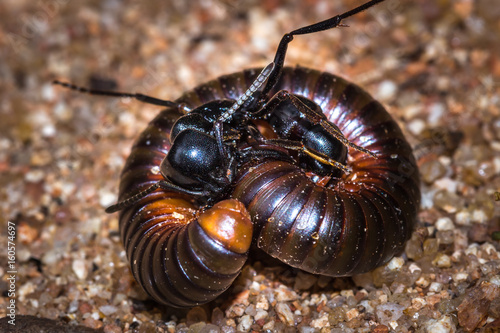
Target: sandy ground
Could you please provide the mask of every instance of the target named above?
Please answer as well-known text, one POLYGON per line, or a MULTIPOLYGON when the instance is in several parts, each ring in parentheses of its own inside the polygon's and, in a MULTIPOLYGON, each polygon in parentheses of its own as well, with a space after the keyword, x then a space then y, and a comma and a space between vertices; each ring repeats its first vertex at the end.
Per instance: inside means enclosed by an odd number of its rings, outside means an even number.
POLYGON ((175 99, 184 91, 220 75, 268 64, 283 33, 352 8, 360 2, 352 0, 259 1, 131 1, 5 0, 0 3, 0 207, 2 226, 0 234, 0 317, 16 313, 16 327, 5 322, 13 317, 1 320, 3 330, 13 330, 36 321, 29 315, 58 321, 61 332, 78 325, 107 332, 151 332, 157 331, 210 332, 258 331, 343 332, 454 332, 499 329, 500 268, 498 235, 500 221, 500 10, 495 0, 460 1, 390 0, 345 22, 351 27, 296 38, 290 46, 286 64, 306 66, 335 73, 361 85, 388 108, 406 133, 411 144, 423 146, 417 151, 423 180, 423 197, 419 228, 404 254, 388 266, 353 280, 321 278, 258 262, 247 268, 235 287, 215 303, 189 310, 166 309, 149 300, 133 280, 118 234, 117 215, 105 215, 104 208, 116 200, 120 172, 133 142, 160 108, 135 101, 84 95, 51 85, 53 79, 67 80, 80 85, 139 92, 165 99, 175 99), (15 258, 8 257, 9 226, 15 226, 15 258), (12 313, 7 307, 14 300, 16 309, 12 313), (8 278, 15 275, 14 290, 8 278))

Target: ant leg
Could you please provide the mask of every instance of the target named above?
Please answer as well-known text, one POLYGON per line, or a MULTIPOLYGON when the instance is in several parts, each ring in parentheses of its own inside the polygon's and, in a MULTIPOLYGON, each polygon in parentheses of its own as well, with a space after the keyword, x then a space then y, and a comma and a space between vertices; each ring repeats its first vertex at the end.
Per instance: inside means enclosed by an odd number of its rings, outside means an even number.
POLYGON ((220 118, 216 121, 215 121, 213 129, 214 129, 215 138, 217 143, 219 154, 221 156, 224 158, 224 168, 228 169, 227 168, 227 165, 228 155, 224 147, 223 132, 223 122, 220 118))
POLYGON ((204 196, 209 194, 205 191, 193 191, 183 188, 164 180, 160 180, 146 189, 128 198, 110 206, 105 209, 105 213, 113 213, 135 204, 147 195, 153 192, 159 188, 166 190, 173 190, 185 194, 196 196, 204 196))
POLYGON ((334 28, 340 26, 345 26, 341 24, 342 20, 363 11, 385 0, 372 0, 347 12, 319 22, 292 31, 284 35, 281 40, 277 49, 274 60, 275 66, 271 73, 268 81, 262 92, 262 98, 265 98, 269 92, 275 85, 280 77, 289 43, 293 40, 293 36, 314 33, 334 28))
POLYGON ((78 86, 70 83, 64 82, 55 79, 52 83, 56 85, 59 85, 72 90, 93 95, 109 96, 114 97, 125 97, 132 98, 145 103, 159 106, 170 107, 174 107, 186 113, 190 111, 188 107, 184 104, 166 100, 156 98, 138 93, 131 93, 102 90, 89 89, 87 88, 78 86))
POLYGON ((261 146, 256 149, 252 148, 252 149, 242 151, 240 157, 239 163, 242 164, 249 162, 256 161, 261 161, 262 159, 269 158, 281 161, 287 161, 293 163, 294 159, 289 155, 288 150, 289 148, 274 142, 272 139, 268 140, 259 137, 259 142, 265 144, 270 143, 273 145, 270 147, 261 146), (276 150, 275 146, 279 146, 277 147, 283 148, 283 151, 276 150))
POLYGON ((334 160, 327 156, 323 154, 312 149, 307 148, 304 144, 299 141, 296 141, 284 139, 269 139, 264 141, 267 143, 271 143, 286 149, 294 150, 302 152, 313 158, 321 163, 333 166, 347 174, 353 171, 348 167, 335 160, 334 160))
POLYGON ((282 90, 275 95, 272 100, 275 98, 280 102, 285 100, 289 100, 297 109, 301 113, 314 125, 319 125, 325 129, 329 133, 337 139, 343 144, 347 147, 350 147, 354 149, 369 155, 374 158, 378 158, 376 154, 347 140, 343 134, 334 126, 327 120, 323 113, 320 114, 312 110, 306 105, 298 98, 292 94, 284 90, 282 90))

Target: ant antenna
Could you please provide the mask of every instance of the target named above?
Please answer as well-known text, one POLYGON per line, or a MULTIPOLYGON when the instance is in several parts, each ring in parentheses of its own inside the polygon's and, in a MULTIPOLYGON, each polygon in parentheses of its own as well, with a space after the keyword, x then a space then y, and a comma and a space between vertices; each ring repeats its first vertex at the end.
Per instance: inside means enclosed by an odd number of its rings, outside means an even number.
POLYGON ((313 33, 331 29, 340 26, 343 19, 347 18, 367 9, 385 0, 372 0, 347 12, 319 22, 291 31, 283 36, 279 44, 274 60, 275 65, 267 83, 262 92, 261 96, 265 97, 278 81, 283 67, 288 45, 293 40, 293 36, 313 33))
POLYGON ((275 63, 272 62, 265 67, 247 90, 231 107, 228 111, 224 113, 218 118, 217 122, 224 122, 230 117, 243 105, 248 101, 253 98, 253 94, 259 89, 268 78, 275 67, 275 63))
POLYGON ((55 79, 52 83, 56 85, 59 85, 72 90, 93 95, 109 96, 114 97, 125 97, 132 98, 145 103, 155 105, 167 107, 175 107, 182 110, 186 110, 186 106, 182 104, 171 101, 156 98, 142 94, 138 93, 131 93, 102 90, 89 89, 87 88, 78 86, 70 83, 64 82, 55 79))

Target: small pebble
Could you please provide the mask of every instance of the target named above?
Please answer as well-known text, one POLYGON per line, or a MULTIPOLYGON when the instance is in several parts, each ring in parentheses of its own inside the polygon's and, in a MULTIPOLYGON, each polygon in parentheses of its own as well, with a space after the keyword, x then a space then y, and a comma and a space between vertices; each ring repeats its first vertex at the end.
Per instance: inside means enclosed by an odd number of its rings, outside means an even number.
POLYGON ((404 264, 404 259, 400 257, 395 257, 387 264, 387 268, 391 270, 398 270, 402 268, 404 264))
POLYGON ((81 280, 87 279, 86 278, 88 274, 88 269, 86 261, 81 259, 74 259, 72 263, 72 269, 76 276, 81 280))
POLYGON ((447 217, 443 217, 443 218, 438 219, 435 224, 437 230, 443 231, 450 230, 454 230, 455 228, 455 227, 451 219, 447 217))
POLYGON ((384 325, 389 325, 390 322, 397 321, 403 314, 403 310, 406 308, 402 305, 401 305, 394 303, 384 303, 386 304, 381 304, 376 307, 376 315, 378 319, 379 322, 384 325))
POLYGON ((386 101, 392 99, 393 99, 397 92, 398 87, 395 83, 389 80, 385 80, 380 83, 378 91, 376 95, 378 100, 386 101))
POLYGON ((239 324, 238 322, 237 329, 238 331, 247 332, 250 330, 252 323, 253 325, 253 320, 252 316, 248 315, 243 315, 239 320, 239 324))
POLYGON ((437 292, 441 291, 443 287, 442 283, 436 282, 432 282, 429 287, 429 291, 433 292, 437 292))
POLYGON ((438 319, 431 319, 425 323, 424 322, 423 327, 427 332, 438 333, 452 333, 456 332, 456 326, 453 322, 450 316, 444 316, 438 319))
POLYGON ((196 322, 198 323, 194 323, 189 326, 189 333, 201 333, 206 326, 207 324, 204 322, 196 322))
POLYGON ((347 310, 346 315, 347 321, 350 321, 355 318, 359 316, 359 311, 356 309, 352 309, 348 311, 347 310))
POLYGON ((459 283, 467 280, 468 276, 468 273, 462 272, 451 275, 455 283, 459 283))
POLYGON ((438 267, 443 268, 447 268, 451 267, 451 259, 448 255, 441 253, 439 253, 432 262, 432 264, 438 267))
POLYGON ((118 310, 115 306, 111 305, 102 305, 104 306, 100 306, 99 309, 105 316, 109 316, 116 312, 118 310))
POLYGON ((269 314, 268 313, 267 311, 259 309, 257 309, 254 317, 255 321, 258 321, 267 318, 269 314))
POLYGON ((311 327, 316 328, 320 328, 329 327, 330 325, 328 315, 327 313, 323 313, 317 318, 312 320, 311 323, 311 327))
POLYGON ((284 303, 278 303, 275 308, 276 312, 279 316, 280 320, 287 324, 287 325, 292 326, 294 325, 294 316, 288 304, 284 303))
POLYGON ((275 325, 275 321, 273 320, 272 320, 268 322, 261 328, 265 331, 267 330, 271 330, 273 329, 275 325))
POLYGON ((422 276, 414 283, 418 286, 422 288, 427 288, 425 287, 429 286, 430 282, 426 277, 422 276))

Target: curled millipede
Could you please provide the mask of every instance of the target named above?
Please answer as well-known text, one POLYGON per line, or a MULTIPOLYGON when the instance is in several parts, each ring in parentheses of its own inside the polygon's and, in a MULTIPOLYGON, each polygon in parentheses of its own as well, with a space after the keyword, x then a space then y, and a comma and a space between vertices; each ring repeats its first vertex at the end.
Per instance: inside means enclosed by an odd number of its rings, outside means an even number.
MULTIPOLYGON (((337 76, 301 67, 285 68, 273 91, 285 90, 310 99, 318 103, 331 122, 337 125, 348 140, 377 154, 377 159, 351 148, 347 165, 353 169, 351 173, 329 181, 326 186, 317 184, 299 167, 293 163, 269 158, 246 163, 239 170, 233 195, 248 208, 254 225, 253 233, 256 244, 267 253, 292 266, 314 273, 335 276, 344 276, 368 271, 388 261, 402 249, 414 226, 420 197, 418 169, 410 147, 397 124, 382 106, 359 87, 337 76)), ((137 204, 122 211, 120 217, 120 229, 134 275, 147 292, 158 301, 179 306, 189 306, 182 298, 172 298, 170 289, 164 289, 163 280, 171 280, 161 268, 152 271, 153 262, 160 267, 166 262, 174 260, 178 268, 183 264, 180 258, 157 256, 148 237, 153 223, 178 225, 186 222, 196 216, 194 198, 171 191, 158 190, 148 195, 137 204), (162 201, 174 201, 169 210, 162 207, 162 201)), ((174 108, 167 108, 153 120, 134 145, 121 178, 120 199, 147 187, 162 177, 155 170, 170 149, 169 132, 176 118, 180 116, 174 108)), ((246 70, 216 79, 187 92, 177 101, 193 108, 215 99, 236 99, 252 83, 259 70, 246 70)), ((190 292, 199 288, 209 290, 201 281, 212 281, 214 277, 178 273, 181 288, 189 288, 190 292)), ((219 248, 211 254, 214 263, 237 263, 240 257, 219 248)), ((204 302, 193 292, 190 304, 204 302)), ((219 283, 227 288, 232 282, 220 279, 219 283)), ((172 242, 166 235, 161 240, 172 242)), ((158 242, 160 248, 170 248, 158 242)), ((189 222, 180 228, 189 228, 189 222)))
POLYGON ((85 89, 68 83, 54 82, 68 88, 93 94, 127 97, 165 107, 142 133, 134 145, 121 175, 119 202, 109 207, 106 212, 120 211, 119 222, 121 236, 135 278, 148 294, 157 301, 174 307, 189 307, 211 301, 228 289, 245 264, 252 244, 287 264, 309 272, 333 276, 347 276, 368 271, 386 262, 402 250, 414 227, 420 201, 419 172, 412 150, 397 124, 382 106, 361 88, 335 75, 301 67, 283 67, 288 45, 296 35, 310 34, 339 26, 343 20, 384 0, 372 0, 347 12, 317 23, 291 31, 283 36, 272 63, 260 70, 250 69, 217 78, 188 91, 175 101, 164 101, 146 95, 85 89))
POLYGON ((397 124, 381 105, 359 87, 334 75, 304 68, 285 68, 281 80, 274 89, 283 89, 303 96, 319 104, 330 122, 336 124, 348 140, 376 154, 377 159, 355 150, 350 151, 348 164, 352 172, 330 181, 324 186, 313 182, 302 169, 291 163, 267 160, 250 163, 240 169, 233 196, 245 204, 252 218, 257 246, 270 255, 292 266, 309 272, 332 276, 346 276, 366 272, 386 262, 403 249, 404 244, 409 238, 415 222, 420 200, 419 179, 418 169, 410 147, 397 124))

